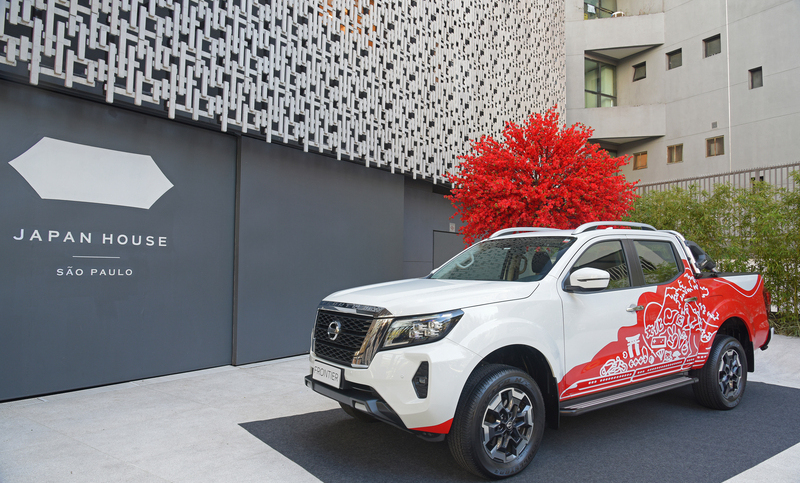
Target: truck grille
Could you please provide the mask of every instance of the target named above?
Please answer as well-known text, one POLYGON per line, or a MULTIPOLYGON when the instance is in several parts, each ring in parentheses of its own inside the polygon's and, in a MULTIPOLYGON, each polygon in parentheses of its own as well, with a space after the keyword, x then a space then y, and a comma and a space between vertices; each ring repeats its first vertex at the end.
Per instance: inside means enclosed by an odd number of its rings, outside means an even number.
POLYGON ((374 320, 374 317, 338 313, 319 310, 317 316, 314 332, 315 343, 314 348, 315 355, 319 358, 327 360, 352 367, 354 358, 360 353, 366 336, 374 320), (330 326, 335 320, 341 324, 341 331, 334 341, 330 340, 328 332, 330 326))

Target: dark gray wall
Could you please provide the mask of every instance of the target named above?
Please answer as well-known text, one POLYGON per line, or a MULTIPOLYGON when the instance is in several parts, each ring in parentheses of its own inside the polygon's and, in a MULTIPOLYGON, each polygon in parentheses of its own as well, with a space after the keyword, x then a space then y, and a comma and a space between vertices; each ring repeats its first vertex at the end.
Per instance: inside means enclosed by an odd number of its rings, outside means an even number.
POLYGON ((228 364, 241 364, 306 353, 318 301, 334 291, 371 283, 427 275, 437 259, 450 256, 460 249, 460 237, 449 232, 453 207, 426 182, 247 138, 229 136, 20 84, 0 82, 0 312, 0 400, 50 393, 228 364), (173 186, 148 209, 41 198, 21 174, 8 164, 45 137, 106 149, 150 156, 173 186), (103 244, 103 234, 165 237, 166 247, 103 244), (91 270, 130 270, 130 276, 91 275, 91 270), (92 243, 80 243, 80 233, 91 234, 92 243), (73 258, 86 255, 120 257, 105 259, 73 258), (238 235, 234 223, 236 216, 238 159, 238 235), (50 230, 60 232, 51 242, 47 240, 50 230), (30 239, 34 229, 44 240, 30 239), (68 231, 76 241, 63 241, 68 231))
POLYGON ((463 239, 459 234, 450 232, 433 231, 433 267, 436 268, 440 266, 462 251, 465 247, 463 239))
MULTIPOLYGON (((404 212, 403 271, 404 278, 425 277, 434 267, 434 231, 449 232, 451 223, 455 224, 456 229, 461 226, 460 220, 451 217, 455 211, 450 201, 445 199, 443 195, 433 192, 433 185, 427 182, 410 179, 405 179, 405 185, 404 212)), ((457 254, 463 247, 463 242, 459 249, 453 248, 452 238, 445 236, 450 242, 449 244, 441 243, 439 255, 443 257, 448 253, 453 252, 445 260, 457 254)), ((460 238, 458 235, 454 234, 450 236, 460 238)))
POLYGON ((402 278, 404 184, 401 176, 284 147, 244 138, 242 148, 238 258, 237 350, 235 363, 240 364, 308 352, 316 308, 322 298, 335 291, 356 286, 402 278))
POLYGON ((231 361, 235 165, 236 145, 233 137, 21 85, 0 80, 0 288, 0 400, 104 384, 227 364, 231 361), (42 199, 9 163, 44 137, 131 153, 150 155, 174 186, 148 209, 42 199), (166 247, 102 244, 102 234, 166 237, 166 247), (130 276, 99 276, 102 269, 132 270, 130 276), (79 232, 91 233, 92 243, 80 243, 79 232), (119 256, 115 259, 81 259, 74 256, 119 256), (44 241, 29 240, 33 230, 39 230, 44 241), (84 270, 82 276, 66 275, 68 268, 84 270), (60 236, 47 242, 48 231, 58 231, 60 236), (76 243, 62 240, 71 231, 76 243), (24 229, 23 240, 14 240, 24 229), (99 274, 89 275, 93 267, 99 274))

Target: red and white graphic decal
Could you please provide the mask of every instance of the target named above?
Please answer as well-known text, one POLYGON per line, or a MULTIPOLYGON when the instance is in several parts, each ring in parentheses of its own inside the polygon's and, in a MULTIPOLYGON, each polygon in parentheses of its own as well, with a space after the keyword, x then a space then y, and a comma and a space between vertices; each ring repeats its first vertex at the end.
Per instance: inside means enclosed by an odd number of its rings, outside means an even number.
POLYGON ((607 345, 589 362, 572 368, 558 385, 562 400, 590 394, 702 366, 708 356, 713 338, 722 322, 719 314, 736 315, 754 320, 756 327, 768 327, 763 302, 759 310, 757 295, 763 284, 761 276, 750 290, 745 290, 726 280, 713 278, 697 280, 691 270, 687 268, 677 280, 665 285, 657 286, 655 292, 646 292, 639 295, 638 304, 644 308, 638 312, 636 325, 619 328, 617 340, 607 345), (732 313, 728 306, 724 313, 719 310, 728 300, 741 300, 742 294, 750 305, 732 313))

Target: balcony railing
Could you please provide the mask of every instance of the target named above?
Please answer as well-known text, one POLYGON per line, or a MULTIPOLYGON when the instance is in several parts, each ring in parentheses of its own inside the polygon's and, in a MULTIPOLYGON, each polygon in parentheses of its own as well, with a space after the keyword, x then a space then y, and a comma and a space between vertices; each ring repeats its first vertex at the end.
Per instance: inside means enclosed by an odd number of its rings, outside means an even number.
POLYGON ((781 165, 747 169, 725 173, 665 181, 640 184, 637 185, 637 194, 643 195, 653 191, 666 191, 673 188, 689 189, 690 185, 697 185, 700 191, 713 192, 716 185, 727 184, 737 188, 751 187, 756 181, 762 181, 780 188, 785 188, 791 191, 800 189, 800 185, 793 178, 792 173, 800 170, 800 162, 781 165))

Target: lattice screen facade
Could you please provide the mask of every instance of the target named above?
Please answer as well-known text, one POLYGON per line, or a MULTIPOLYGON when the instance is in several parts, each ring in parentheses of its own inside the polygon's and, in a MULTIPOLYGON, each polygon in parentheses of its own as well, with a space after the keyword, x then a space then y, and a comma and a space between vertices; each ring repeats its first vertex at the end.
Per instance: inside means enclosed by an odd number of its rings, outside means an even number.
POLYGON ((0 71, 25 76, 31 84, 55 84, 103 98, 109 103, 130 103, 203 123, 218 123, 220 129, 286 143, 443 183, 442 174, 452 170, 473 139, 483 134, 497 134, 506 120, 520 121, 555 104, 565 105, 564 4, 547 0, 356 0, 346 1, 259 0, 200 1, 185 0, 0 0, 0 71))

